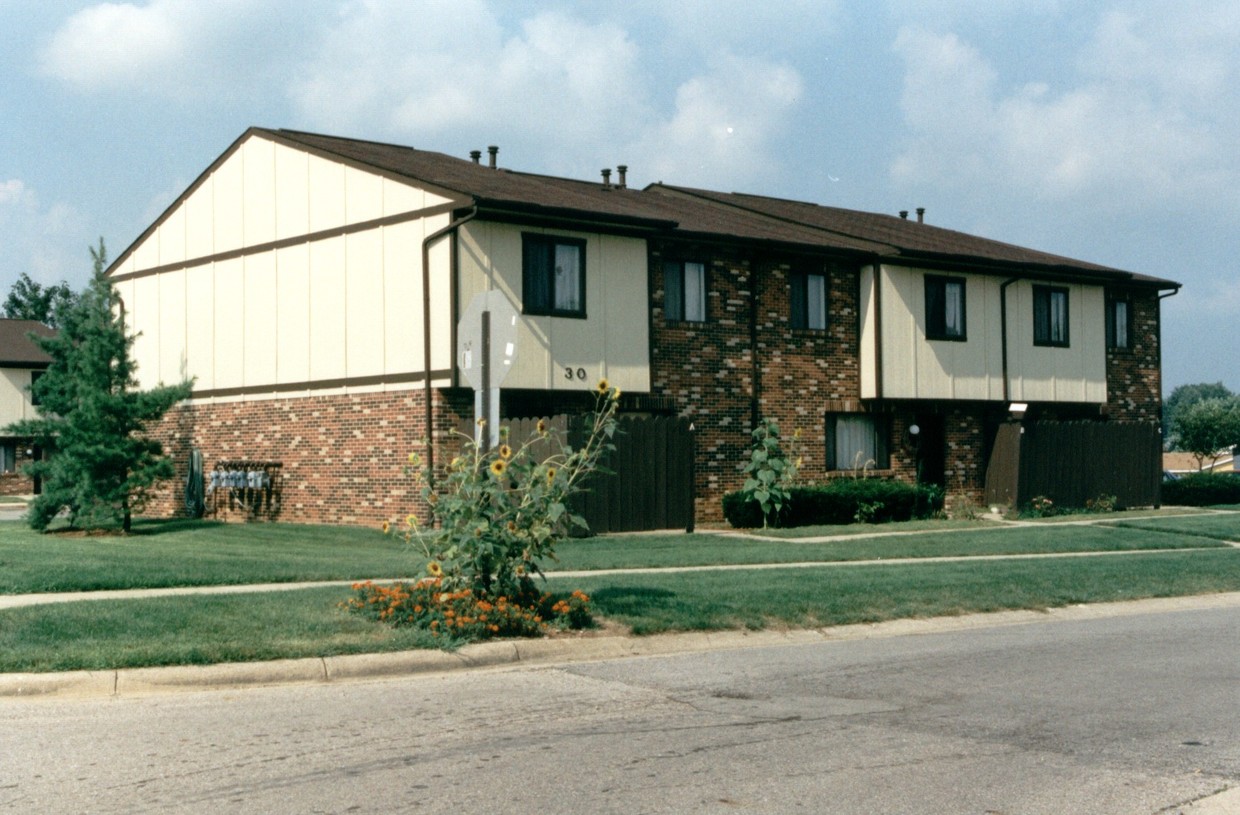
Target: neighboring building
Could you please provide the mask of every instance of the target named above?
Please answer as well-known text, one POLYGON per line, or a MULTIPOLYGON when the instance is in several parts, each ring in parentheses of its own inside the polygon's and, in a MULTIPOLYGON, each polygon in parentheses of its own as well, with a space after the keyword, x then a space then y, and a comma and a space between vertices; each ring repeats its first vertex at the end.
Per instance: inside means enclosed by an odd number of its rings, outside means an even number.
POLYGON ((1166 474, 1173 477, 1179 477, 1200 472, 1221 473, 1233 473, 1240 472, 1240 457, 1236 457, 1236 447, 1218 451, 1213 459, 1209 458, 1199 461, 1194 454, 1186 452, 1163 452, 1163 469, 1166 474))
POLYGON ((266 495, 267 515, 292 520, 361 524, 399 516, 415 501, 402 465, 433 427, 441 463, 459 420, 472 414, 472 396, 458 366, 456 319, 476 293, 502 291, 519 312, 517 359, 503 386, 502 415, 528 417, 578 409, 599 377, 623 388, 622 411, 689 416, 697 432, 698 519, 718 519, 720 494, 737 487, 755 421, 766 416, 803 432, 806 478, 821 479, 857 470, 942 484, 951 492, 980 498, 991 442, 1017 402, 1027 418, 1156 423, 1160 420, 1160 297, 1180 284, 953 232, 914 220, 757 196, 717 193, 659 184, 629 190, 622 166, 614 183, 556 178, 503 170, 474 152, 472 161, 400 146, 254 127, 241 136, 108 270, 124 302, 143 385, 195 377, 194 397, 165 418, 163 433, 182 470, 191 446, 202 449, 207 470, 247 463, 277 477, 279 502, 266 495))
POLYGON ((32 333, 42 336, 54 336, 55 330, 37 321, 0 318, 0 495, 30 494, 37 491, 38 486, 21 472, 22 463, 42 455, 31 439, 8 434, 5 429, 14 422, 37 417, 38 413, 30 388, 32 382, 46 370, 52 359, 27 336, 32 333))

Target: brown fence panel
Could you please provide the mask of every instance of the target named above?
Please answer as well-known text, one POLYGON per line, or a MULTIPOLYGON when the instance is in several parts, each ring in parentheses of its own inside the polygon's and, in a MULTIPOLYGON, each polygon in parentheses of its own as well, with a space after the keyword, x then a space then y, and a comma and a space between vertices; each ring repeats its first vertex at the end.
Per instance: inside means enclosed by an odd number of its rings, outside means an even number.
POLYGON ((1161 479, 1161 438, 1157 425, 1115 422, 1033 422, 1023 426, 1007 425, 1000 428, 987 472, 986 492, 987 502, 1023 507, 1039 496, 1045 496, 1061 507, 1082 507, 1090 500, 1106 495, 1115 496, 1120 507, 1159 506, 1161 479))
MULTIPOLYGON (((665 417, 620 417, 613 442, 616 448, 602 462, 608 473, 596 473, 586 485, 587 489, 576 501, 573 511, 585 518, 592 533, 670 529, 692 529, 694 520, 693 458, 694 440, 687 420, 665 417)), ((543 419, 553 431, 548 441, 535 441, 530 453, 536 461, 559 452, 563 440, 575 448, 584 441, 583 433, 574 417, 560 415, 543 419)), ((537 418, 503 420, 503 425, 509 428, 509 442, 514 448, 537 436, 537 418)), ((460 431, 472 435, 474 424, 462 422, 460 431)))

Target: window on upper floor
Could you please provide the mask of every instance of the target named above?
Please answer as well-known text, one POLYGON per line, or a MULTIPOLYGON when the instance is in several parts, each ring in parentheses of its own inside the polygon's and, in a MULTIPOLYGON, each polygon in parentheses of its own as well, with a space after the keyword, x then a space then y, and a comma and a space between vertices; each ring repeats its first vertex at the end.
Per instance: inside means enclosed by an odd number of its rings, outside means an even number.
POLYGON ((1058 347, 1069 347, 1069 293, 1067 288, 1035 285, 1033 289, 1033 324, 1035 345, 1058 347))
POLYGON ((532 314, 584 318, 586 314, 585 301, 585 262, 586 244, 584 240, 557 236, 523 234, 523 276, 522 281, 523 313, 532 314))
POLYGON ((668 261, 664 263, 665 317, 667 321, 705 322, 707 315, 707 276, 705 264, 698 262, 668 261))
POLYGON ((834 470, 888 469, 890 465, 887 440, 889 424, 885 416, 869 414, 826 414, 825 426, 826 446, 826 469, 834 470))
POLYGON ((967 341, 966 318, 966 291, 965 280, 961 278, 927 275, 925 281, 926 335, 928 339, 937 340, 967 341))
POLYGON ((35 384, 38 380, 46 372, 42 371, 31 371, 31 404, 34 406, 39 406, 41 402, 35 389, 35 384))
POLYGON ((1131 346, 1130 332, 1131 308, 1129 300, 1120 298, 1107 299, 1106 308, 1106 335, 1108 348, 1118 350, 1129 350, 1131 346))
POLYGON ((827 304, 828 300, 827 279, 825 274, 798 271, 790 274, 790 322, 793 329, 825 330, 827 326, 827 304))

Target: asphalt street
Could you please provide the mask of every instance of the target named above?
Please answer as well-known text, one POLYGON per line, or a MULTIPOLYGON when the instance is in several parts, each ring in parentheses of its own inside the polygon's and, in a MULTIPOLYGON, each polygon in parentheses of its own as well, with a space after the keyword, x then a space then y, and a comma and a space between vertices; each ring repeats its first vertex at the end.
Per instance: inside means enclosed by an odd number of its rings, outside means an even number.
POLYGON ((377 680, 111 697, 0 697, 0 813, 249 812, 276 813, 431 812, 1003 813, 1211 813, 1231 812, 1240 778, 1240 608, 1227 607, 1083 619, 1061 619, 949 632, 536 666, 481 669, 377 680))

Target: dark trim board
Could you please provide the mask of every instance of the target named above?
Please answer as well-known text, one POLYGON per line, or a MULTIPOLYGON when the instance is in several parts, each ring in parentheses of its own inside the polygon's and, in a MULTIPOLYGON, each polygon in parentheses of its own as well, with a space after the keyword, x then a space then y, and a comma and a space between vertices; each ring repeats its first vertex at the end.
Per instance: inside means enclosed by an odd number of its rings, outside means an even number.
MULTIPOLYGON (((344 387, 359 387, 388 384, 403 384, 424 382, 426 378, 422 371, 408 373, 339 378, 326 380, 312 380, 288 383, 280 383, 258 386, 243 386, 192 391, 190 399, 198 399, 221 397, 265 395, 311 390, 323 390, 344 387)), ((431 380, 442 379, 451 381, 452 370, 433 370, 431 374, 431 380)))

